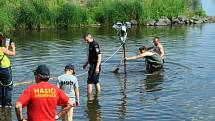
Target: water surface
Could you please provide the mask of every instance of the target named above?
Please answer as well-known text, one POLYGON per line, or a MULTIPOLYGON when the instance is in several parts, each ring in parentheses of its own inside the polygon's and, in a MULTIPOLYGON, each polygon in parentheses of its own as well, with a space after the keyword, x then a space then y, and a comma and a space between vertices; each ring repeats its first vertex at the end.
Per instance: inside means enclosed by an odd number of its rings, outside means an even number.
MULTIPOLYGON (((201 25, 192 26, 145 28, 146 27, 135 28, 128 31, 127 52, 128 56, 136 55, 139 47, 143 45, 152 45, 151 39, 157 35, 161 38, 161 42, 165 48, 165 65, 163 70, 157 73, 151 74, 146 74, 143 60, 128 62, 127 69, 127 75, 123 74, 123 66, 120 67, 120 74, 111 73, 119 63, 122 52, 117 53, 112 59, 102 66, 102 72, 100 81, 102 88, 102 93, 99 95, 94 95, 88 98, 86 92, 87 83, 86 81, 87 75, 78 77, 80 87, 81 103, 80 107, 76 108, 74 114, 74 120, 83 121, 101 121, 117 120, 128 121, 157 120, 161 121, 204 120, 208 121, 215 119, 215 105, 214 87, 215 81, 214 77, 215 61, 214 51, 215 45, 215 24, 205 24, 201 25)), ((17 45, 17 57, 11 58, 13 65, 13 79, 15 83, 32 80, 34 79, 32 71, 39 64, 46 64, 50 67, 52 76, 56 77, 63 73, 64 66, 68 63, 74 64, 78 75, 86 71, 81 68, 85 61, 87 49, 87 45, 83 41, 82 37, 83 33, 87 31, 92 33, 100 44, 102 53, 103 61, 111 55, 120 45, 119 41, 114 30, 110 28, 81 28, 79 29, 75 28, 68 30, 53 30, 37 32, 27 32, 19 31, 12 33, 17 45)), ((15 102, 23 90, 27 87, 24 85, 14 87, 13 101, 15 102)), ((14 109, 11 114, 9 113, 7 118, 12 114, 12 120, 16 120, 14 109)), ((56 80, 52 80, 51 83, 55 84, 56 80)), ((1 110, 0 112, 9 112, 1 110)))

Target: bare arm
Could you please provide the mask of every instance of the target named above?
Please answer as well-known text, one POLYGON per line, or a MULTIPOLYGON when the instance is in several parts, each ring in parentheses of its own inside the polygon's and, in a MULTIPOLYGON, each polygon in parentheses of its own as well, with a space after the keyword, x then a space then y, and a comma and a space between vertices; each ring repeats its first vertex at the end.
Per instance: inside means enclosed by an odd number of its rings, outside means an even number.
POLYGON ((62 115, 66 114, 73 105, 73 102, 70 100, 69 100, 67 105, 63 107, 62 107, 61 111, 56 115, 59 116, 55 118, 58 119, 58 118, 63 116, 62 115))
POLYGON ((126 60, 134 60, 142 58, 144 58, 145 55, 144 54, 140 54, 140 55, 129 57, 126 58, 126 60))
POLYGON ((20 121, 24 120, 24 118, 22 112, 22 104, 18 102, 17 101, 15 108, 16 114, 18 121, 20 121))
POLYGON ((101 64, 101 54, 96 55, 98 56, 98 58, 95 72, 97 73, 95 74, 99 74, 100 68, 99 68, 101 64))
POLYGON ((134 60, 138 59, 143 58, 146 56, 150 56, 154 54, 153 52, 148 51, 146 52, 145 52, 136 56, 128 57, 124 59, 129 60, 134 60))
POLYGON ((101 57, 102 59, 101 54, 99 54, 98 57, 96 68, 99 68, 101 64, 101 57))
POLYGON ((3 47, 0 49, 2 52, 9 56, 15 56, 16 54, 15 45, 13 43, 11 46, 11 50, 7 47, 8 48, 3 47))
POLYGON ((75 88, 75 93, 77 101, 75 102, 78 102, 79 105, 79 98, 80 100, 79 92, 79 88, 77 88, 79 87, 75 88))
POLYGON ((161 46, 159 46, 160 52, 160 56, 163 60, 164 54, 164 48, 161 46))

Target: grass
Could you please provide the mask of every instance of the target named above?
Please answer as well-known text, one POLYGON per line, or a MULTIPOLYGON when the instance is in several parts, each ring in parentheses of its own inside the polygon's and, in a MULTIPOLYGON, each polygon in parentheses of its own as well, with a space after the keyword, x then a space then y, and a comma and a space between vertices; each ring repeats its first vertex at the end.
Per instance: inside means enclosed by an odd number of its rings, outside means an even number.
POLYGON ((77 2, 72 2, 73 0, 0 0, 0 31, 3 31, 4 33, 8 33, 15 28, 17 29, 21 28, 30 29, 37 29, 51 27, 66 28, 76 26, 80 26, 95 23, 108 24, 112 24, 118 21, 129 21, 132 19, 139 21, 142 25, 148 19, 158 19, 162 16, 170 17, 176 17, 180 15, 192 16, 197 15, 203 16, 204 12, 199 4, 195 11, 189 10, 191 2, 197 0, 91 0, 86 4, 81 4, 77 2))

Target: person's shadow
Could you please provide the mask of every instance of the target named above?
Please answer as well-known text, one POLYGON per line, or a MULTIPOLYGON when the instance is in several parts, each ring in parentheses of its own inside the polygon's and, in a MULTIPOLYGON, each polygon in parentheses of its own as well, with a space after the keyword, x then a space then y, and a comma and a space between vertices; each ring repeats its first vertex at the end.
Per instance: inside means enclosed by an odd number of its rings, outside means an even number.
POLYGON ((88 95, 87 106, 87 116, 89 120, 90 121, 99 121, 103 120, 101 118, 101 113, 100 109, 99 98, 98 99, 99 95, 100 94, 96 94, 94 95, 88 95))
POLYGON ((12 121, 12 119, 11 108, 0 108, 0 121, 12 121))

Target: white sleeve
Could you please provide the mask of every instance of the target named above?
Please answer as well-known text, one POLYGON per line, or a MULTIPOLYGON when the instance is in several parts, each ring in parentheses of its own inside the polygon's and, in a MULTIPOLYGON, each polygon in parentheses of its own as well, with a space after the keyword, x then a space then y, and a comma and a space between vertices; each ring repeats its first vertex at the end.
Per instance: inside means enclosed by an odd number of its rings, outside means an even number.
POLYGON ((79 86, 77 78, 75 76, 75 82, 74 86, 75 88, 79 88, 79 86))

